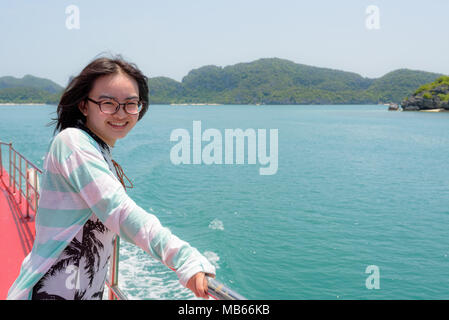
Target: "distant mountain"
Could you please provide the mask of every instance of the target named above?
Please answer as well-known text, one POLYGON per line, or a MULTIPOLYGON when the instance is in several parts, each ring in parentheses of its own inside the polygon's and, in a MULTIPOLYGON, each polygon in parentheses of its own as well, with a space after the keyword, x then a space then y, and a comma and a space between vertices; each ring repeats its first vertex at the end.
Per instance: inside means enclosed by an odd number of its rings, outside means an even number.
POLYGON ((63 90, 63 87, 48 79, 40 78, 30 75, 26 75, 21 79, 9 76, 0 77, 0 89, 8 88, 12 88, 23 87, 33 88, 46 91, 50 93, 57 93, 63 90))
MULTIPOLYGON (((367 78, 355 73, 298 64, 291 61, 277 58, 266 58, 247 63, 241 63, 224 67, 210 65, 191 70, 180 82, 166 77, 149 78, 150 103, 155 104, 188 103, 249 104, 360 104, 399 103, 406 97, 412 94, 417 88, 438 78, 441 74, 403 69, 396 70, 376 79, 367 78)), ((36 102, 57 104, 64 88, 49 80, 28 75, 20 79, 12 77, 0 77, 0 102, 10 102, 19 103, 36 102)))
POLYGON ((442 75, 440 74, 432 73, 420 71, 416 71, 407 69, 400 69, 395 71, 388 73, 380 78, 374 80, 372 84, 367 91, 371 93, 375 97, 376 97, 382 102, 386 102, 401 103, 401 101, 415 91, 419 87, 424 84, 433 81, 442 75))
POLYGON ((432 82, 425 84, 421 86, 410 96, 405 98, 402 102, 402 106, 403 110, 407 111, 424 110, 436 109, 449 110, 449 76, 442 76, 432 82))
POLYGON ((182 84, 170 78, 166 77, 155 77, 149 79, 148 83, 149 87, 150 103, 155 104, 161 103, 162 104, 166 104, 170 101, 178 101, 184 94, 184 90, 182 84))
POLYGON ((267 58, 248 63, 241 63, 223 68, 211 65, 192 70, 180 82, 167 78, 158 77, 149 79, 150 103, 203 103, 242 104, 371 104, 391 102, 399 103, 405 97, 410 94, 419 86, 437 78, 440 74, 404 69, 396 70, 376 79, 365 78, 355 73, 298 64, 291 61, 275 58, 267 58))
POLYGON ((25 75, 22 79, 9 76, 0 77, 0 103, 40 103, 57 104, 60 98, 60 95, 63 89, 62 87, 50 80, 42 78, 35 77, 31 75, 25 75))

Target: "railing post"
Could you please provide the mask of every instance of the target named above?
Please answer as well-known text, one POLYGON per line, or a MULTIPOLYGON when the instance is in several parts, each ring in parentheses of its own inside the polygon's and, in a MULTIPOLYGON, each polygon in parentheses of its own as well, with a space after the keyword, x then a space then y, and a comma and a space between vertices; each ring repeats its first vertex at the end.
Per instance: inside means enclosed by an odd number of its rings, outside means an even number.
POLYGON ((113 292, 112 288, 118 287, 119 260, 119 253, 120 241, 120 237, 117 235, 114 241, 113 248, 112 259, 110 265, 110 277, 109 281, 110 285, 109 294, 109 300, 115 300, 117 299, 113 292))
MULTIPOLYGON (((34 178, 34 192, 33 190, 34 198, 34 210, 35 214, 36 214, 38 206, 38 203, 40 195, 40 190, 38 190, 38 179, 37 170, 33 168, 34 178)), ((28 217, 29 217, 28 213, 27 216, 28 217)))
POLYGON ((3 176, 3 170, 2 155, 2 146, 0 143, 0 178, 4 177, 3 176))
POLYGON ((29 188, 29 175, 28 166, 28 162, 26 162, 26 196, 26 212, 27 218, 29 215, 29 203, 30 199, 29 188))
POLYGON ((14 152, 13 155, 13 193, 15 196, 16 192, 16 152, 14 152))
POLYGON ((11 189, 12 181, 12 143, 9 143, 9 189, 11 189))
POLYGON ((19 204, 23 203, 22 202, 22 158, 23 157, 19 156, 19 204))

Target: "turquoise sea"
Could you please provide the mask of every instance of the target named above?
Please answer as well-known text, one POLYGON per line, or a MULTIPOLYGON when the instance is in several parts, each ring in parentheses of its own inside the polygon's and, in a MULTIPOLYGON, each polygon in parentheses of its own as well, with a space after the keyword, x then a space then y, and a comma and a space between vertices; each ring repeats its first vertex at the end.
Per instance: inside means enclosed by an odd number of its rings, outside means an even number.
MULTIPOLYGON (((328 106, 170 106, 151 105, 149 111, 128 136, 116 144, 112 153, 136 186, 128 193, 141 207, 154 214, 180 238, 187 241, 207 256, 217 268, 217 279, 249 299, 449 299, 449 113, 389 112, 386 106, 374 105, 328 106), (224 129, 278 129, 278 169, 275 175, 259 175, 260 164, 226 165, 174 165, 170 160, 170 150, 177 143, 169 141, 172 130, 183 128, 191 133, 194 120, 201 120, 202 129, 215 128, 224 134, 224 129), (367 279, 373 275, 366 272, 368 266, 376 266, 378 273, 378 289, 367 289, 367 279)), ((124 292, 134 299, 193 299, 193 295, 179 284, 174 273, 148 256, 141 250, 122 241, 119 282, 124 292)), ((14 143, 17 150, 41 167, 53 129, 45 126, 54 115, 55 106, 0 106, 0 140, 14 143)))

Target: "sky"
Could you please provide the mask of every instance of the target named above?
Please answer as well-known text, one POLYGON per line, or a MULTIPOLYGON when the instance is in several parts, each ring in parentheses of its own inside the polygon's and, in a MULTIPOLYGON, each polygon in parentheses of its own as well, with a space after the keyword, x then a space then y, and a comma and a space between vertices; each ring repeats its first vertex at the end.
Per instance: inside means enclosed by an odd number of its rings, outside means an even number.
POLYGON ((67 85, 68 79, 77 74, 92 60, 102 54, 120 54, 126 59, 136 64, 148 77, 165 76, 180 81, 191 70, 206 65, 224 66, 266 58, 276 57, 303 64, 354 72, 368 78, 376 78, 396 69, 403 68, 449 74, 449 0, 430 0, 426 1, 404 0, 306 0, 156 0, 125 1, 85 0, 1 0, 0 5, 0 76, 21 77, 28 74, 52 80, 63 86, 67 85))

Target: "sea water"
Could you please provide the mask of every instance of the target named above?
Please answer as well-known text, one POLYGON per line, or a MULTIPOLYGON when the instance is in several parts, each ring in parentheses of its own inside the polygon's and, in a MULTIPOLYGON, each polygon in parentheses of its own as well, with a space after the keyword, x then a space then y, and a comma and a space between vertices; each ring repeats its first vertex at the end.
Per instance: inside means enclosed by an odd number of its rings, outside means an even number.
MULTIPOLYGON (((158 217, 163 225, 204 254, 216 267, 217 279, 249 299, 449 299, 449 113, 389 112, 386 106, 374 105, 327 106, 170 106, 151 105, 148 112, 126 138, 118 141, 112 155, 135 185, 128 193, 142 208, 158 217), (259 175, 259 165, 244 164, 174 165, 170 159, 170 152, 175 143, 169 140, 172 131, 181 128, 192 131, 193 121, 201 121, 202 129, 213 128, 223 132, 227 129, 278 129, 278 171, 272 175, 259 175)), ((131 299, 193 299, 194 295, 180 285, 174 272, 153 259, 140 249, 121 241, 119 286, 131 299)), ((45 125, 55 116, 55 106, 25 106, 0 106, 0 140, 12 143, 17 150, 41 167, 53 130, 45 125)))

